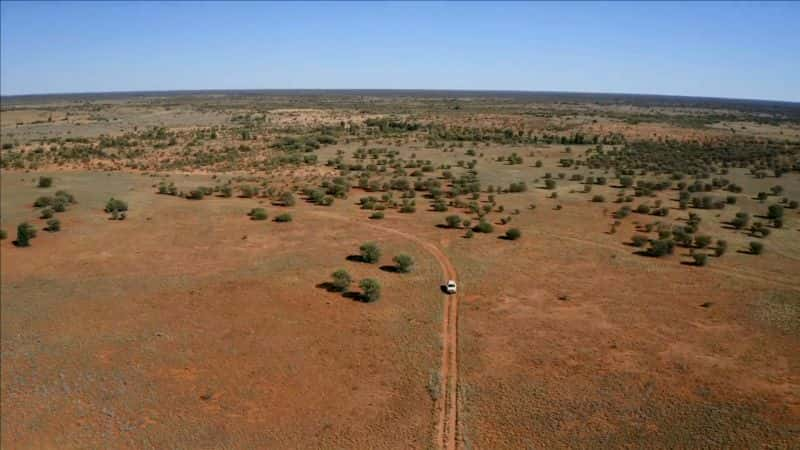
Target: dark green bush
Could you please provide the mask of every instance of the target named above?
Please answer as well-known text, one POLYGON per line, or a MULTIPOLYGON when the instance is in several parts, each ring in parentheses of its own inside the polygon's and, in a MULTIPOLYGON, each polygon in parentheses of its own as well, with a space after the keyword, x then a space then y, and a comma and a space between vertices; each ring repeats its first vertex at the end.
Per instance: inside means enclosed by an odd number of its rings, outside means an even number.
POLYGON ((112 197, 107 202, 104 210, 108 213, 115 211, 122 212, 128 210, 128 206, 126 202, 112 197))
POLYGON ((250 216, 251 220, 266 220, 268 217, 267 211, 263 208, 254 208, 247 214, 250 216))
POLYGON ((56 232, 60 231, 61 227, 60 222, 58 219, 54 218, 47 220, 46 225, 47 223, 47 227, 44 229, 49 232, 56 232))
POLYGON ((492 224, 482 219, 479 222, 473 229, 474 232, 486 233, 490 233, 494 230, 492 224))
POLYGON ((362 290, 362 298, 367 302, 374 302, 380 299, 381 291, 381 287, 378 281, 374 279, 368 278, 361 281, 359 285, 362 290))
POLYGON ((512 240, 516 240, 520 238, 521 236, 521 232, 519 229, 515 228, 511 228, 506 231, 505 235, 507 239, 512 240))
POLYGON ((24 222, 18 225, 17 232, 17 238, 14 244, 19 247, 26 247, 30 245, 30 240, 36 237, 36 230, 33 226, 26 222, 24 222))
POLYGON ((763 243, 755 241, 751 241, 749 245, 750 251, 752 254, 759 255, 763 253, 764 247, 763 243))
POLYGON ((377 263, 381 256, 381 252, 379 246, 374 242, 368 242, 361 245, 359 249, 360 251, 361 261, 369 263, 377 263))
POLYGON ((632 243, 633 246, 638 247, 642 247, 649 241, 648 237, 640 234, 636 234, 638 235, 634 235, 631 239, 632 243))
POLYGON ((283 223, 292 221, 292 217, 291 214, 287 213, 283 213, 276 216, 275 221, 275 222, 279 222, 283 223))
POLYGON ((707 254, 698 252, 694 252, 692 256, 694 260, 694 264, 698 266, 705 266, 707 263, 707 254))
POLYGON ((332 281, 333 290, 340 292, 343 292, 347 290, 352 282, 352 279, 350 275, 347 271, 343 269, 339 269, 332 274, 333 282, 332 281))
POLYGON ((49 208, 45 208, 41 210, 41 214, 40 218, 43 219, 49 219, 53 217, 53 210, 49 208))
POLYGON ((727 241, 723 240, 717 240, 717 242, 715 248, 715 256, 720 257, 724 255, 724 254, 727 250, 727 245, 728 247, 727 241))
POLYGON ((51 206, 53 202, 53 197, 47 196, 39 196, 35 201, 33 205, 35 207, 44 207, 51 206))
POLYGON ((41 188, 48 188, 52 186, 53 179, 50 177, 41 176, 38 180, 38 187, 41 188))
POLYGON ((370 219, 379 220, 384 218, 384 213, 380 211, 374 211, 369 217, 370 219))
POLYGON ((462 219, 457 215, 450 215, 445 218, 446 223, 448 228, 457 228, 461 225, 462 219))
POLYGON ((670 239, 660 239, 658 240, 650 240, 650 247, 648 248, 646 253, 650 256, 659 257, 674 253, 674 242, 670 239))
POLYGON ((696 246, 699 248, 705 248, 710 244, 712 240, 710 236, 704 235, 699 235, 694 238, 695 247, 696 246))
POLYGON ((393 261, 396 265, 398 271, 402 273, 406 273, 410 272, 414 262, 413 258, 409 255, 405 254, 399 254, 393 258, 393 261))

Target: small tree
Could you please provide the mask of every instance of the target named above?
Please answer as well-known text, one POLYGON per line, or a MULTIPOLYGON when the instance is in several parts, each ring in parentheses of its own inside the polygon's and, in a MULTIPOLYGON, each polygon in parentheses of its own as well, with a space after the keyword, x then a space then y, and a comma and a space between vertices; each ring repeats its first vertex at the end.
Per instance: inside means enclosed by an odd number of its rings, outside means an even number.
POLYGON ((367 302, 374 302, 380 299, 381 287, 378 281, 374 279, 368 278, 361 281, 359 285, 362 290, 362 298, 367 302))
POLYGON ((707 263, 707 254, 699 252, 696 252, 692 254, 692 255, 695 265, 700 266, 705 266, 707 263))
POLYGON ((778 219, 782 219, 784 214, 784 209, 782 205, 775 204, 768 206, 768 218, 773 220, 778 219))
POLYGON ((111 197, 107 202, 105 208, 105 212, 110 213, 114 211, 122 212, 128 210, 128 206, 127 203, 121 200, 111 197))
POLYGON ((473 229, 473 231, 483 233, 490 233, 494 230, 492 224, 482 219, 481 219, 478 224, 473 229))
POLYGON ((288 213, 284 213, 279 215, 275 217, 275 222, 285 223, 293 221, 292 220, 292 215, 288 213))
POLYGON ((265 220, 268 218, 268 214, 264 208, 254 208, 247 214, 250 216, 251 220, 265 220))
POLYGON ((377 263, 381 256, 381 252, 378 246, 375 242, 368 242, 360 245, 360 254, 362 261, 369 263, 377 263))
POLYGON ((647 254, 651 256, 658 257, 664 256, 673 253, 674 249, 674 242, 669 239, 661 239, 657 240, 650 241, 650 246, 647 251, 647 254))
POLYGON ((33 226, 26 222, 24 222, 18 225, 17 232, 17 238, 14 243, 19 247, 26 247, 30 245, 30 240, 36 237, 36 230, 33 226))
POLYGON ((52 177, 40 176, 38 182, 38 187, 41 188, 48 188, 52 186, 53 181, 52 177))
POLYGON ((339 269, 332 274, 333 281, 332 283, 334 291, 342 292, 346 291, 352 283, 352 279, 350 275, 347 271, 343 269, 339 269))
POLYGON ((60 231, 60 222, 57 218, 53 218, 46 221, 47 225, 48 226, 44 229, 49 232, 56 232, 60 231))
POLYGON ((712 240, 710 236, 704 235, 699 235, 695 237, 694 241, 695 245, 699 248, 705 248, 710 244, 712 240))
POLYGON ((410 272, 414 262, 413 258, 409 255, 405 254, 400 254, 392 258, 397 267, 398 271, 402 273, 406 273, 410 272))
POLYGON ((636 247, 642 247, 646 244, 648 240, 647 236, 641 235, 642 234, 637 234, 632 237, 632 244, 636 247))
POLYGON ((516 240, 520 238, 521 236, 521 232, 519 229, 515 228, 511 228, 506 231, 505 236, 507 239, 512 240, 516 240))
POLYGON ((764 247, 763 243, 755 241, 751 241, 749 245, 750 251, 752 254, 759 255, 763 252, 764 247))
POLYGON ((280 201, 284 206, 294 206, 296 202, 293 194, 289 191, 286 191, 281 194, 280 201))
POLYGON ((727 241, 723 240, 718 240, 716 244, 715 251, 715 256, 720 257, 726 252, 727 248, 727 241))
POLYGON ((463 220, 457 215, 450 215, 445 218, 448 228, 458 228, 463 220))
POLYGON ((43 207, 51 206, 53 202, 53 198, 49 196, 39 196, 35 201, 33 205, 38 208, 43 207))

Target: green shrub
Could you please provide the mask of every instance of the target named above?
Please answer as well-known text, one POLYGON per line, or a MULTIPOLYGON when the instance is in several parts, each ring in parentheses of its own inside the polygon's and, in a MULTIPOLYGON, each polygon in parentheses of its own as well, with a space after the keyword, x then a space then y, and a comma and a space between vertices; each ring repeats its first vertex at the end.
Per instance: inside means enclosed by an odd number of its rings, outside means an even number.
POLYGON ((381 291, 381 287, 378 281, 374 279, 368 278, 361 281, 359 285, 362 290, 362 298, 367 302, 374 302, 380 299, 381 291))
POLYGON ((50 177, 40 176, 38 182, 38 187, 41 188, 48 188, 52 186, 53 179, 50 177))
POLYGON ((466 233, 465 233, 464 237, 469 239, 473 238, 474 234, 473 230, 471 229, 467 229, 466 233))
POLYGON ((352 283, 352 279, 350 275, 345 269, 340 269, 332 273, 333 283, 332 281, 333 290, 340 292, 346 291, 352 283))
POLYGON ((445 218, 446 223, 448 228, 456 228, 460 227, 462 220, 459 215, 450 215, 445 218))
POLYGON ((203 199, 205 195, 205 191, 201 188, 197 188, 190 191, 186 198, 192 200, 201 200, 203 199))
POLYGON ((292 218, 291 214, 287 213, 283 213, 275 217, 275 222, 283 222, 281 223, 287 222, 291 222, 292 218))
POLYGON ((104 210, 108 213, 115 211, 121 212, 129 210, 127 203, 121 200, 111 197, 107 202, 104 210))
POLYGON ((46 225, 47 223, 47 227, 44 229, 49 232, 57 232, 61 229, 59 220, 55 218, 51 219, 47 220, 46 225))
POLYGON ((744 212, 738 212, 734 218, 731 223, 735 228, 740 229, 746 228, 749 223, 750 219, 749 214, 744 212))
POLYGON ((674 242, 670 239, 660 239, 658 240, 650 240, 650 246, 646 253, 650 256, 659 257, 674 253, 674 242))
POLYGON ((368 263, 377 263, 381 256, 381 252, 379 246, 374 242, 368 242, 361 245, 359 249, 361 258, 362 261, 368 263))
POLYGON ((60 197, 56 197, 53 202, 52 207, 53 211, 56 212, 64 212, 66 209, 67 201, 60 197))
POLYGON ((281 194, 280 199, 280 203, 284 205, 285 206, 294 206, 296 202, 294 195, 290 191, 286 191, 281 194))
POLYGON ((241 197, 247 198, 251 198, 258 194, 258 188, 250 185, 240 185, 239 188, 241 197))
POLYGON ((233 193, 233 188, 229 185, 225 185, 220 188, 220 192, 221 196, 227 198, 232 197, 233 193))
POLYGON ((19 247, 26 247, 30 245, 30 240, 36 237, 36 230, 33 226, 26 222, 24 222, 18 225, 17 232, 17 238, 14 243, 19 247))
POLYGON ((772 220, 776 219, 782 219, 784 214, 784 210, 783 206, 777 204, 773 204, 768 207, 768 212, 767 217, 772 220))
POLYGON ((397 267, 397 270, 402 273, 406 273, 410 272, 414 262, 413 258, 409 255, 405 254, 400 254, 392 258, 397 267))
POLYGON ((592 202, 605 202, 605 199, 603 195, 594 195, 592 198, 592 202))
POLYGON ((265 220, 268 218, 268 214, 264 208, 254 208, 247 214, 250 216, 251 220, 265 220))
POLYGON ((41 214, 40 218, 43 219, 49 219, 53 217, 53 210, 49 208, 45 208, 41 210, 41 214))
POLYGON ((751 241, 749 245, 750 251, 752 254, 759 255, 763 252, 764 247, 763 243, 755 241, 751 241))
POLYGON ((492 224, 482 219, 479 222, 473 229, 474 232, 486 233, 490 233, 493 232, 493 228, 492 224))
POLYGON ((636 247, 643 247, 648 241, 648 237, 640 234, 636 234, 638 235, 634 235, 631 239, 632 241, 632 245, 636 247))
POLYGON ((710 244, 712 240, 710 236, 704 235, 699 235, 694 238, 695 247, 696 246, 699 248, 705 248, 710 244))
POLYGON ((718 240, 716 244, 715 251, 715 256, 720 257, 724 255, 724 254, 727 250, 727 245, 728 247, 727 241, 723 240, 718 240))
POLYGON ((55 199, 57 202, 61 198, 64 202, 72 204, 76 203, 75 197, 71 194, 66 191, 62 190, 60 190, 55 192, 55 199))
POLYGON ((370 219, 379 220, 384 218, 384 213, 380 211, 374 211, 369 217, 370 219))
POLYGON ((515 228, 511 228, 506 231, 505 236, 507 239, 512 240, 516 240, 520 238, 521 236, 521 232, 519 229, 515 228))
POLYGON ((707 263, 707 254, 698 252, 694 252, 692 256, 694 260, 694 264, 698 266, 705 266, 707 263))
POLYGON ((33 205, 33 206, 38 208, 51 206, 53 202, 53 198, 49 196, 39 196, 35 201, 33 205))
POLYGON ((3 229, 0 229, 0 240, 5 240, 7 237, 7 231, 3 229))

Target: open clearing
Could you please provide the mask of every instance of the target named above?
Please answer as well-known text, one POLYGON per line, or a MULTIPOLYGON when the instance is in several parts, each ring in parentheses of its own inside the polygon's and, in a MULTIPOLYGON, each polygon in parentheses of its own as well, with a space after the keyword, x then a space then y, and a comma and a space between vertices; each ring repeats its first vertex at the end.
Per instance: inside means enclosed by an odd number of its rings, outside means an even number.
POLYGON ((791 203, 800 199, 800 113, 796 104, 779 105, 766 114, 747 104, 675 104, 662 99, 553 98, 372 93, 324 94, 181 95, 147 98, 25 99, 3 104, 0 227, 9 234, 0 244, 2 448, 693 448, 800 448, 800 209, 791 203), (62 230, 48 233, 35 200, 64 190, 77 200, 56 215, 62 230), (17 225, 27 220, 39 230, 29 247, 16 247, 17 225), (331 273, 344 268, 355 282, 343 294, 330 288, 331 273), (359 246, 372 240, 383 253, 376 265, 359 261, 359 246), (357 282, 371 277, 381 284, 380 300, 368 303, 357 282), (125 220, 114 220, 104 208, 112 197, 128 203, 125 220), (400 274, 392 257, 411 255, 413 270, 400 274), (459 280, 459 294, 445 296, 440 286, 449 278, 459 280), (266 221, 247 217, 254 208, 266 209, 266 221), (655 257, 657 246, 670 241, 670 252, 655 257), (451 214, 472 223, 446 226, 451 214), (737 213, 747 213, 747 225, 736 227, 737 213), (53 179, 51 187, 36 187, 42 177, 53 179), (755 254, 750 242, 763 243, 763 253, 755 254))

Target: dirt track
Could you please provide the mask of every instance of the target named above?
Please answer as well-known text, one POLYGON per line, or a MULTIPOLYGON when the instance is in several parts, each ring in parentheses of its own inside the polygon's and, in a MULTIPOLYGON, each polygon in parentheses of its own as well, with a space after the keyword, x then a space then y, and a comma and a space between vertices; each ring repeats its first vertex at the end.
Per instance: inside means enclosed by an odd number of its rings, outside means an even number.
MULTIPOLYGON (((442 359, 439 373, 440 381, 443 385, 443 393, 436 399, 434 409, 436 417, 435 436, 434 446, 441 449, 454 450, 458 447, 457 443, 458 401, 457 397, 458 385, 457 332, 458 308, 459 295, 444 295, 444 300, 442 332, 442 359)), ((449 258, 438 247, 411 234, 387 227, 325 213, 315 212, 330 218, 360 224, 367 227, 401 236, 418 244, 430 253, 438 262, 446 279, 457 280, 457 273, 449 258)))

